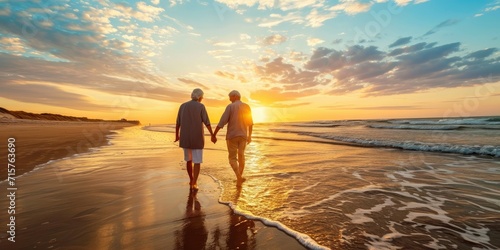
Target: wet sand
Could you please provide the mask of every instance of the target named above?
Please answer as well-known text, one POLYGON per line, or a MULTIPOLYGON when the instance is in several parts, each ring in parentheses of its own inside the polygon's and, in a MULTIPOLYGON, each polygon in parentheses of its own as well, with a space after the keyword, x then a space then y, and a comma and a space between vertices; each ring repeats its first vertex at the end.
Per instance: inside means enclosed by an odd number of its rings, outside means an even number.
MULTIPOLYGON (((124 127, 135 126, 129 123, 111 122, 80 122, 58 121, 47 121, 14 119, 0 120, 0 152, 7 152, 8 138, 14 138, 17 149, 16 153, 16 175, 18 176, 34 169, 37 165, 45 163, 49 161, 81 153, 88 152, 90 148, 98 147, 107 144, 107 140, 106 136, 112 133, 112 130, 120 129, 124 127)), ((5 180, 7 177, 7 168, 0 168, 0 180, 5 180)), ((0 154, 0 163, 7 163, 7 154, 0 154)))
MULTIPOLYGON (((197 193, 190 192, 186 173, 180 160, 181 152, 177 145, 168 144, 170 134, 146 132, 137 127, 118 130, 111 140, 112 145, 100 147, 98 150, 52 162, 17 179, 15 195, 15 243, 9 241, 6 223, 8 202, 5 198, 0 201, 4 230, 0 230, 0 249, 179 249, 305 249, 297 241, 277 229, 235 214, 227 206, 217 203, 220 192, 218 184, 208 176, 200 175, 199 183, 200 189, 197 193)), ((17 145, 20 151, 38 150, 35 141, 17 145)), ((7 196, 8 183, 4 181, 0 185, 0 192, 3 198, 7 196)), ((51 129, 60 130, 56 125, 51 129)), ((24 136, 28 142, 30 137, 24 136)))

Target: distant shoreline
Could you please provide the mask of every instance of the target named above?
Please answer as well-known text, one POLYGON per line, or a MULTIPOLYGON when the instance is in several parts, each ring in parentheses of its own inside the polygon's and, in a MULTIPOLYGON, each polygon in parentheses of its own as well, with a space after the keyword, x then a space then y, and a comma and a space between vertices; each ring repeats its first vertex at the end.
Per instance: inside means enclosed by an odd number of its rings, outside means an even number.
POLYGON ((46 113, 42 113, 38 114, 29 112, 21 111, 11 111, 4 108, 0 107, 0 122, 11 122, 14 120, 23 120, 46 121, 61 121, 84 122, 113 122, 128 123, 136 125, 141 125, 140 121, 136 120, 128 120, 123 118, 119 120, 114 120, 94 119, 85 117, 81 117, 67 116, 58 114, 46 113))

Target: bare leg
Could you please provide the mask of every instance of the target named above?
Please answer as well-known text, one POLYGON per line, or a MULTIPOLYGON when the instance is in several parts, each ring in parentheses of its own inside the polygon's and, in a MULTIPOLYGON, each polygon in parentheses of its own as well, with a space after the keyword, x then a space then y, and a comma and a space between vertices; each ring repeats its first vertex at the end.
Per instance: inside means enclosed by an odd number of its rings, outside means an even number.
POLYGON ((246 179, 242 177, 245 166, 245 153, 246 143, 247 145, 246 139, 242 138, 241 139, 238 143, 238 151, 237 156, 238 154, 239 171, 239 175, 241 180, 243 181, 246 179))
POLYGON ((190 186, 194 185, 193 184, 193 174, 192 161, 187 161, 186 164, 186 168, 190 181, 190 186))
POLYGON ((228 159, 231 166, 238 180, 241 178, 238 164, 237 153, 238 146, 237 142, 233 139, 231 139, 226 141, 227 142, 228 154, 228 159))
POLYGON ((195 162, 194 167, 193 184, 193 186, 192 184, 193 189, 197 190, 198 189, 197 182, 198 177, 200 172, 200 163, 196 163, 195 162))
POLYGON ((243 174, 243 173, 245 166, 245 160, 244 151, 239 151, 238 154, 239 171, 240 178, 243 174))
POLYGON ((239 167, 237 161, 231 161, 230 164, 238 180, 239 179, 240 179, 241 176, 240 175, 239 167))

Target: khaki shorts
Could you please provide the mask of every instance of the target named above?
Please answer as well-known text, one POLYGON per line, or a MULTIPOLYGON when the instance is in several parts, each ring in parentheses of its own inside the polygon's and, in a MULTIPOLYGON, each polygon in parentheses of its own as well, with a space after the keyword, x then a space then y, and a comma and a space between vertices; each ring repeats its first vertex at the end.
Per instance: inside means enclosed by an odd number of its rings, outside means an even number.
POLYGON ((202 163, 203 153, 203 149, 191 149, 183 148, 184 152, 184 159, 186 162, 189 161, 193 161, 193 163, 197 164, 202 163))
POLYGON ((244 162, 245 158, 244 153, 247 143, 247 139, 244 137, 237 137, 226 140, 228 151, 228 157, 231 164, 235 164, 237 160, 238 161, 244 164, 244 162))

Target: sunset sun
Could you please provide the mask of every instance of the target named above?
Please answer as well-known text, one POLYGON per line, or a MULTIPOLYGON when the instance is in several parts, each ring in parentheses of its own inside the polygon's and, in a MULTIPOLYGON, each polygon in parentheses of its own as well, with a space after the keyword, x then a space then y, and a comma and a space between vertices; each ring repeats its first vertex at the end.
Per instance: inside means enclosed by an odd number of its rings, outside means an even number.
POLYGON ((263 123, 268 121, 267 112, 266 108, 264 107, 257 107, 252 109, 252 114, 254 123, 263 123))

